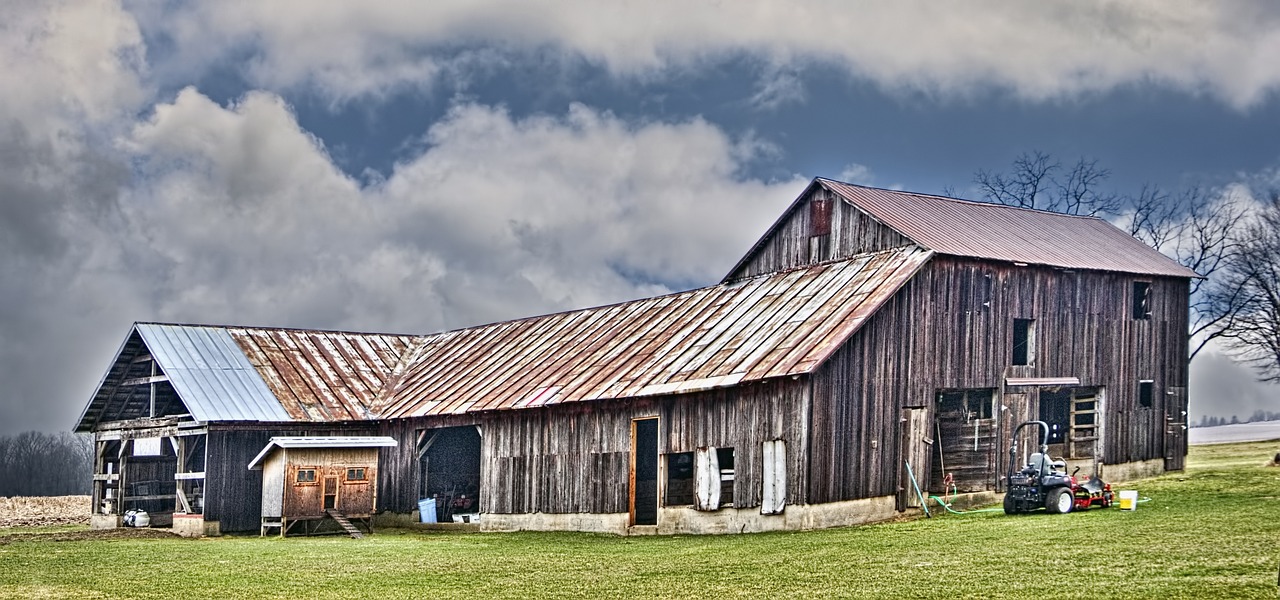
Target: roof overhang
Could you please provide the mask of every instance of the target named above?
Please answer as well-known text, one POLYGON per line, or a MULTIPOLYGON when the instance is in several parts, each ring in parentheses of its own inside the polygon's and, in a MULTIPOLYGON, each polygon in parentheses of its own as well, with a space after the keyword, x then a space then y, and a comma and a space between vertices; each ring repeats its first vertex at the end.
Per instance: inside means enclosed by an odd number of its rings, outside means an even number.
POLYGON ((274 450, 278 448, 368 448, 395 447, 399 445, 395 439, 387 436, 311 436, 307 437, 273 437, 248 465, 248 470, 256 470, 261 469, 263 460, 274 450))

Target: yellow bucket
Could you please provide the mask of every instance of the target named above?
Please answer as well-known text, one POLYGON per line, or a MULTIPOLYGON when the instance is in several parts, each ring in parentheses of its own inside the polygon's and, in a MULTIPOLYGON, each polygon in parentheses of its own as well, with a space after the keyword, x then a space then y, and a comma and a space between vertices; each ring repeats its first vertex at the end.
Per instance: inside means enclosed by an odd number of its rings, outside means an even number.
POLYGON ((1119 492, 1119 501, 1120 509, 1131 511, 1136 510, 1138 496, 1138 492, 1135 490, 1123 490, 1119 492))

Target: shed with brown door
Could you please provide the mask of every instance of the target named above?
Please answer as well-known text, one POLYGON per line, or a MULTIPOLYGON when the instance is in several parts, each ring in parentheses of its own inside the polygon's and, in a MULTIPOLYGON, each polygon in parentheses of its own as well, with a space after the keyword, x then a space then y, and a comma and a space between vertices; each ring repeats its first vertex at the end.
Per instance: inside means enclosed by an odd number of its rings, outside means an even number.
POLYGON ((376 512, 378 448, 397 446, 393 438, 382 436, 273 437, 249 465, 249 470, 263 470, 261 534, 277 528, 282 536, 298 528, 305 534, 320 532, 325 519, 332 519, 344 530, 354 535, 356 525, 364 525, 366 531, 371 530, 371 517, 376 512))

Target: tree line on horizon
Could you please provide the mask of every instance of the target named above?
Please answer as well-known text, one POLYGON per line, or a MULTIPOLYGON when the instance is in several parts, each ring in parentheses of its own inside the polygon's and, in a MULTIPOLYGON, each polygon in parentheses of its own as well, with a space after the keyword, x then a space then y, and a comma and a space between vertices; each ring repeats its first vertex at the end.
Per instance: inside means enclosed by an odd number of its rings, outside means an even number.
POLYGON ((1280 421, 1280 411, 1267 411, 1259 409, 1247 418, 1242 420, 1239 416, 1235 415, 1229 417, 1214 416, 1204 415, 1198 423, 1194 423, 1189 426, 1194 427, 1213 427, 1227 425, 1233 425, 1245 423, 1280 421))
POLYGON ((94 452, 92 436, 67 432, 52 433, 33 431, 29 431, 12 435, 0 436, 0 497, 85 495, 90 494, 94 452))

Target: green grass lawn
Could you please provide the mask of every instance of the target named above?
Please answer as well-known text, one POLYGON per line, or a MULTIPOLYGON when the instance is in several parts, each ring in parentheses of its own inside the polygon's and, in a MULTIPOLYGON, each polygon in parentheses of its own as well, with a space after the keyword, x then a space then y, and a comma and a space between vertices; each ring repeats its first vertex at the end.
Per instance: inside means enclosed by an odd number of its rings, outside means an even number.
POLYGON ((382 530, 367 539, 226 537, 196 540, 166 539, 92 541, 16 541, 0 544, 0 597, 182 598, 319 597, 487 598, 492 597, 666 597, 689 598, 768 597, 974 598, 979 597, 1092 598, 1277 598, 1280 563, 1280 469, 1262 466, 1280 447, 1279 442, 1192 447, 1188 470, 1132 484, 1148 500, 1132 512, 1099 509, 1059 516, 1040 514, 1011 517, 988 512, 811 532, 716 536, 632 537, 563 533, 469 534, 382 530))

